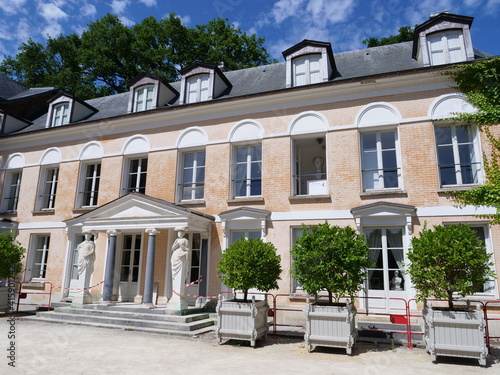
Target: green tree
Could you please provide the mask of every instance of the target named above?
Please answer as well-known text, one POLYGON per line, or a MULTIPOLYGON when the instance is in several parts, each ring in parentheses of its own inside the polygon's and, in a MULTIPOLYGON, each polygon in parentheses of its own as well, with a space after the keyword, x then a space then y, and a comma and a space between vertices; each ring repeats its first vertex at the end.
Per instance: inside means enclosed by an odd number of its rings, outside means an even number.
POLYGON ((398 29, 399 34, 381 38, 380 39, 373 37, 368 38, 363 40, 363 44, 365 44, 368 48, 387 45, 405 42, 413 40, 414 34, 414 29, 410 26, 403 26, 398 29))
POLYGON ((0 232, 0 280, 5 279, 11 278, 15 277, 18 273, 22 271, 22 266, 21 261, 24 256, 25 249, 18 244, 15 240, 15 236, 13 232, 3 233, 0 232))
POLYGON ((249 35, 229 24, 227 19, 215 19, 204 25, 198 25, 194 28, 185 27, 175 14, 171 13, 168 17, 160 20, 150 17, 131 27, 124 26, 117 16, 109 14, 89 24, 87 30, 80 36, 73 34, 56 38, 49 38, 45 44, 37 43, 31 40, 23 43, 15 57, 6 57, 0 65, 0 72, 29 87, 55 87, 60 88, 82 99, 86 99, 128 91, 127 83, 142 71, 156 74, 169 82, 179 78, 178 68, 183 68, 196 61, 202 61, 214 64, 224 63, 227 69, 241 69, 277 61, 270 58, 264 46, 264 39, 249 35))
POLYGON ((277 279, 279 280, 282 269, 280 264, 282 258, 276 254, 276 249, 272 243, 264 242, 260 239, 247 239, 243 238, 236 241, 227 249, 223 253, 217 269, 218 276, 226 286, 237 290, 241 290, 244 294, 244 301, 247 302, 248 290, 254 288, 266 292, 272 289, 278 289, 277 279))
POLYGON ((468 204, 478 206, 490 206, 496 208, 496 213, 492 215, 483 215, 491 220, 492 225, 500 223, 500 168, 499 164, 500 150, 500 139, 494 135, 494 127, 500 125, 500 58, 494 58, 477 61, 471 64, 465 64, 459 65, 447 73, 456 81, 458 89, 466 95, 467 99, 478 111, 471 113, 459 113, 451 120, 465 123, 471 126, 478 126, 485 134, 491 143, 492 151, 490 155, 483 154, 486 183, 471 190, 452 192, 453 197, 461 204, 468 204))
POLYGON ((436 226, 432 229, 423 228, 418 237, 412 238, 412 245, 407 255, 410 262, 407 270, 411 277, 412 282, 417 290, 417 298, 420 300, 431 297, 448 300, 448 307, 453 310, 453 294, 456 292, 463 296, 469 295, 481 290, 486 281, 491 277, 495 277, 490 260, 491 255, 486 252, 485 246, 474 230, 465 224, 444 226, 436 226))
POLYGON ((331 226, 327 222, 317 225, 303 226, 303 234, 297 240, 291 252, 293 260, 291 274, 308 294, 317 296, 320 291, 324 290, 328 291, 329 303, 338 302, 342 296, 350 296, 353 300, 356 293, 361 289, 366 276, 366 270, 371 264, 368 259, 368 246, 364 236, 360 234, 350 227, 331 226))

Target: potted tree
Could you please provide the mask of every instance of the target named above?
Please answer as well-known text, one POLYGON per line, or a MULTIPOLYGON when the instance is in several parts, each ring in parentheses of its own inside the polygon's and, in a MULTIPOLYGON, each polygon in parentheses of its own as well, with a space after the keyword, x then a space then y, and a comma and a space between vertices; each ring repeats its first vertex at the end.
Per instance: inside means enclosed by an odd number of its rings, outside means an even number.
POLYGON ((264 292, 278 288, 277 280, 280 279, 281 269, 281 257, 276 254, 276 249, 272 243, 264 242, 260 239, 242 239, 235 242, 227 249, 223 253, 217 269, 218 276, 226 286, 243 292, 243 299, 239 300, 235 298, 231 300, 224 300, 220 297, 216 308, 218 323, 216 331, 218 344, 224 339, 237 339, 250 341, 251 346, 255 346, 256 340, 262 337, 266 338, 269 329, 267 319, 269 307, 267 298, 261 301, 256 301, 254 295, 250 301, 247 293, 252 287, 264 292))
POLYGON ((477 235, 475 231, 465 224, 445 226, 436 226, 432 229, 423 228, 418 238, 412 238, 412 246, 408 253, 409 264, 408 272, 417 291, 417 300, 424 300, 423 316, 425 327, 424 338, 427 350, 435 363, 438 355, 471 358, 477 358, 481 366, 486 366, 487 349, 485 342, 485 321, 479 303, 473 310, 467 300, 467 307, 456 307, 453 299, 458 295, 465 297, 481 290, 483 286, 494 274, 491 267, 490 256, 486 251, 484 243, 477 235), (431 298, 447 300, 446 306, 439 306, 424 299, 431 298))
POLYGON ((292 250, 292 275, 307 293, 315 296, 315 302, 311 304, 308 298, 305 314, 306 318, 306 331, 305 338, 307 350, 312 351, 312 345, 345 348, 347 353, 351 354, 357 335, 355 324, 356 309, 353 303, 355 296, 362 287, 366 274, 366 270, 370 265, 368 258, 368 246, 363 235, 357 234, 355 230, 350 227, 331 226, 326 222, 319 225, 303 226, 303 234, 297 240, 292 250), (328 296, 328 303, 318 302, 318 296, 319 292, 326 292, 328 296), (343 302, 339 301, 346 296, 350 297, 343 302))
POLYGON ((15 280, 16 275, 22 270, 22 266, 21 261, 24 256, 25 249, 15 242, 15 236, 12 231, 5 233, 0 233, 0 307, 0 311, 7 312, 9 309, 9 296, 13 293, 14 289, 10 283, 11 280, 15 280))

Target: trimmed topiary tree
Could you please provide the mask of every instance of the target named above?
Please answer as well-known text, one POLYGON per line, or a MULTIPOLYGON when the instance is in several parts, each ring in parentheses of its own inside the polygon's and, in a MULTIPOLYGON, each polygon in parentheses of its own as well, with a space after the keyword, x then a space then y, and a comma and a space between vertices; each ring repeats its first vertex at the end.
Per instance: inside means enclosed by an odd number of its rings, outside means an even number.
POLYGON ((320 291, 324 290, 328 292, 329 303, 338 302, 342 296, 350 296, 353 300, 356 293, 361 289, 366 276, 366 270, 371 264, 368 259, 368 246, 364 236, 360 234, 350 227, 331 226, 327 222, 317 225, 303 226, 304 232, 297 240, 291 252, 293 260, 291 274, 308 294, 317 296, 320 291))
POLYGON ((247 302, 248 290, 254 288, 266 292, 272 289, 278 289, 277 279, 278 281, 282 270, 281 265, 281 257, 276 254, 276 249, 272 243, 264 242, 260 239, 247 239, 243 238, 236 241, 227 249, 223 253, 217 269, 218 276, 226 286, 237 290, 241 290, 244 294, 244 302, 247 302))
POLYGON ((1 233, 0 231, 0 280, 14 278, 18 273, 22 271, 22 265, 21 261, 23 258, 26 250, 22 247, 15 240, 15 236, 13 232, 1 233))
POLYGON ((417 298, 421 300, 431 297, 448 300, 448 309, 453 310, 453 294, 456 292, 463 296, 472 294, 481 290, 483 286, 491 277, 495 277, 490 260, 491 255, 486 252, 485 246, 474 230, 465 224, 443 226, 439 225, 430 230, 425 225, 419 236, 412 239, 412 246, 407 255, 410 262, 408 266, 408 272, 417 291, 417 298))

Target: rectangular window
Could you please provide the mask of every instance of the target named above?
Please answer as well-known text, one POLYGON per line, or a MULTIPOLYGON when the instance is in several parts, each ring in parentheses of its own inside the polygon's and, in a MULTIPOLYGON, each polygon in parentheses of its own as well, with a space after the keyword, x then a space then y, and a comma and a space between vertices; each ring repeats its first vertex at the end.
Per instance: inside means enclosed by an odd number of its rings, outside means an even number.
POLYGON ((326 167, 326 153, 324 145, 324 137, 317 136, 310 138, 301 138, 293 140, 293 155, 294 159, 293 168, 293 183, 294 195, 328 195, 326 167))
POLYGON ((260 196, 262 187, 262 145, 256 146, 241 146, 235 148, 234 173, 233 183, 234 189, 234 196, 237 197, 260 196))
POLYGON ((153 107, 153 102, 154 86, 147 86, 136 89, 135 94, 135 101, 134 112, 137 112, 152 109, 153 107))
POLYGON ((147 169, 148 159, 146 158, 139 158, 135 159, 129 159, 129 165, 127 185, 126 190, 128 194, 133 191, 145 194, 146 186, 147 169))
POLYGON ((297 58, 293 60, 294 82, 294 86, 300 86, 304 85, 317 83, 321 81, 321 74, 320 65, 321 55, 311 55, 297 58))
MULTIPOLYGON (((475 231, 477 235, 486 247, 487 253, 492 253, 490 242, 488 236, 488 231, 486 226, 469 225, 475 231)), ((495 279, 491 279, 484 284, 482 290, 478 293, 495 294, 495 279)))
POLYGON ((6 185, 5 196, 6 212, 16 212, 18 204, 20 188, 21 183, 22 171, 14 171, 8 173, 6 179, 7 187, 6 185))
POLYGON ((49 167, 42 171, 44 177, 42 178, 40 200, 41 202, 40 209, 45 210, 53 210, 55 207, 55 202, 57 189, 59 168, 57 167, 49 167))
POLYGON ((93 164, 88 164, 83 167, 83 171, 85 172, 84 179, 82 183, 83 191, 81 192, 82 198, 81 206, 83 207, 96 206, 97 204, 99 188, 101 168, 101 163, 91 163, 93 164))
POLYGON ((69 103, 64 103, 62 104, 54 105, 53 110, 52 108, 53 113, 52 120, 52 127, 54 127, 62 125, 69 123, 69 103))
POLYGON ((432 65, 437 65, 465 61, 465 48, 461 31, 446 31, 448 32, 434 34, 428 36, 428 43, 431 60, 432 65))
POLYGON ((183 164, 181 173, 182 173, 180 188, 181 192, 181 200, 190 200, 203 199, 204 197, 205 164, 205 151, 198 151, 194 152, 183 153, 183 164))
POLYGON ((34 244, 32 248, 31 261, 29 273, 31 280, 35 279, 45 279, 46 275, 48 256, 49 252, 50 240, 50 235, 40 235, 38 236, 34 236, 33 241, 34 244))
POLYGON ((465 126, 440 126, 435 128, 435 133, 440 181, 441 187, 446 186, 476 184, 480 184, 480 174, 481 168, 480 155, 477 142, 477 133, 476 129, 465 126))
POLYGON ((381 189, 391 189, 400 188, 400 163, 398 153, 398 144, 396 131, 381 132, 361 134, 362 160, 362 169, 363 191, 381 189))
POLYGON ((187 79, 186 99, 187 103, 193 103, 208 100, 209 88, 209 74, 203 74, 187 79))

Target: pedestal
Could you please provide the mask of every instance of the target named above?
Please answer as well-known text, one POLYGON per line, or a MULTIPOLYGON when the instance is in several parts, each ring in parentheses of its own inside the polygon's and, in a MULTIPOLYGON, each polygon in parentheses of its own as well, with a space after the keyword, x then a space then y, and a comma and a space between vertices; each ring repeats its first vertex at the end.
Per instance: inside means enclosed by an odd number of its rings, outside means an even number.
POLYGON ((93 270, 88 267, 79 275, 80 287, 82 290, 77 293, 73 296, 71 306, 74 307, 80 307, 85 304, 92 304, 92 296, 89 289, 90 283, 90 278, 92 274, 93 270))
POLYGON ((168 302, 167 307, 168 311, 180 311, 188 309, 188 304, 186 300, 185 293, 186 288, 184 283, 185 277, 184 278, 185 273, 185 269, 186 265, 183 263, 182 268, 173 281, 172 285, 173 289, 173 293, 172 296, 168 302))

